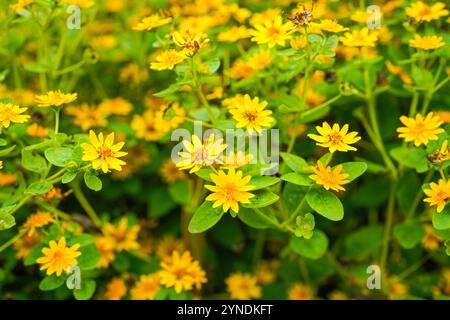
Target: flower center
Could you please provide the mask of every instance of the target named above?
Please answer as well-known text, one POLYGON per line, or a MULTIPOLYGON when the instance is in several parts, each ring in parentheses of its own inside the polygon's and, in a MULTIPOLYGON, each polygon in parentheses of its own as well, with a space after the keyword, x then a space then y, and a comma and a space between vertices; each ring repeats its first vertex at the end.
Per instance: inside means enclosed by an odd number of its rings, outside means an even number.
POLYGON ((329 135, 330 140, 335 144, 337 144, 341 142, 342 141, 342 137, 338 132, 334 132, 329 135))
POLYGON ((101 146, 103 147, 100 147, 99 151, 100 157, 104 159, 108 158, 112 156, 112 152, 111 149, 105 146, 101 146))
POLYGON ((227 199, 234 199, 235 195, 237 191, 236 185, 234 184, 227 184, 223 186, 223 190, 227 199))
POLYGON ((247 111, 244 113, 244 117, 250 122, 252 122, 256 121, 257 117, 258 117, 257 112, 253 111, 247 111))

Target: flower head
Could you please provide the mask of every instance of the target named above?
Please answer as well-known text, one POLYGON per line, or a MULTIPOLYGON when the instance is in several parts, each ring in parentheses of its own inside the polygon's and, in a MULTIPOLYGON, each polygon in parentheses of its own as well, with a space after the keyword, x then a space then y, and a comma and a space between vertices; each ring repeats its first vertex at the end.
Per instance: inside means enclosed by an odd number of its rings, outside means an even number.
POLYGON ((146 275, 141 275, 135 286, 130 292, 131 294, 131 299, 136 300, 153 300, 157 293, 160 288, 160 277, 158 273, 146 275))
POLYGON ((186 179, 187 178, 186 174, 182 171, 179 170, 176 165, 171 159, 166 159, 160 169, 160 174, 164 181, 168 183, 173 183, 177 181, 181 181, 186 179))
POLYGON ((341 25, 335 20, 328 19, 324 19, 322 20, 321 20, 318 26, 320 29, 320 30, 332 33, 337 33, 341 32, 346 31, 349 29, 341 25))
POLYGON ((38 95, 35 97, 34 102, 38 104, 39 108, 40 107, 59 106, 70 103, 76 100, 77 98, 77 93, 63 93, 59 90, 57 91, 50 91, 43 95, 38 95))
POLYGON ((28 230, 27 236, 32 236, 36 230, 37 229, 46 225, 50 223, 54 223, 55 219, 52 214, 51 214, 47 212, 41 212, 39 211, 29 216, 26 221, 23 225, 23 229, 28 230))
POLYGON ((41 126, 40 125, 36 123, 33 123, 27 127, 26 134, 31 137, 34 137, 43 138, 48 136, 48 128, 41 126))
POLYGON ((437 2, 430 6, 422 1, 418 1, 411 4, 411 6, 406 8, 405 11, 408 16, 419 22, 429 22, 433 20, 436 20, 444 16, 448 15, 449 11, 445 9, 445 4, 441 2, 437 2))
POLYGON ((269 48, 271 48, 277 45, 284 46, 286 41, 291 38, 292 27, 290 23, 283 23, 281 16, 277 16, 273 19, 269 19, 265 20, 262 24, 258 24, 254 26, 256 30, 251 30, 251 35, 253 36, 251 40, 259 44, 267 44, 269 48))
POLYGON ((16 11, 18 11, 22 10, 28 5, 33 3, 33 0, 18 0, 18 2, 10 5, 11 10, 16 11))
POLYGON ((159 273, 161 280, 161 284, 167 287, 173 287, 177 293, 184 291, 188 291, 194 288, 198 290, 201 288, 202 284, 207 282, 206 273, 200 266, 198 261, 194 260, 189 251, 186 251, 181 254, 177 250, 172 253, 172 257, 160 263, 162 269, 159 273))
POLYGON ((414 38, 409 41, 409 46, 415 48, 428 51, 429 50, 433 50, 441 47, 445 45, 445 42, 443 42, 443 38, 435 35, 429 36, 423 36, 423 37, 417 34, 415 34, 414 38))
POLYGON ((173 32, 172 37, 174 42, 182 51, 186 56, 191 57, 197 53, 205 44, 209 42, 209 40, 204 32, 200 32, 195 34, 191 34, 188 29, 184 32, 173 32))
POLYGON ((424 227, 426 232, 425 236, 421 239, 421 244, 425 250, 430 251, 435 251, 439 249, 440 245, 443 241, 443 239, 434 232, 433 227, 429 224, 425 224, 424 227))
POLYGON ((263 127, 268 127, 274 122, 274 118, 270 116, 273 112, 270 110, 266 110, 267 102, 263 101, 259 102, 259 97, 251 98, 247 93, 243 99, 241 105, 235 105, 235 108, 230 108, 229 112, 233 115, 233 119, 237 122, 236 127, 241 128, 245 127, 250 134, 254 130, 259 133, 263 127))
POLYGON ((0 126, 6 128, 10 126, 11 122, 14 123, 23 123, 27 121, 31 117, 28 115, 22 115, 21 113, 25 112, 28 108, 22 108, 16 105, 0 103, 0 126))
POLYGON ((155 62, 151 62, 150 68, 156 70, 160 71, 163 70, 172 70, 176 64, 180 63, 186 59, 186 55, 182 52, 174 49, 168 49, 170 50, 165 50, 161 52, 156 56, 156 60, 155 62))
POLYGON ((308 137, 317 142, 317 145, 325 148, 329 148, 329 151, 332 153, 336 151, 340 151, 344 152, 351 151, 356 151, 357 149, 349 145, 355 143, 362 138, 358 136, 358 132, 354 131, 349 133, 348 131, 349 127, 346 123, 341 129, 339 124, 333 124, 332 128, 327 122, 323 122, 322 127, 316 125, 316 129, 320 135, 314 134, 308 134, 308 137))
POLYGON ((350 47, 374 47, 378 39, 378 35, 376 32, 372 32, 367 28, 365 27, 360 30, 354 30, 350 32, 346 32, 343 36, 339 37, 339 39, 345 46, 350 47))
POLYGON ((25 236, 19 239, 14 242, 13 246, 16 251, 16 257, 19 259, 25 258, 32 251, 34 247, 42 241, 43 236, 37 233, 35 233, 31 236, 25 235, 25 236))
POLYGON ((258 285, 256 277, 252 275, 243 273, 234 273, 225 279, 225 282, 227 287, 227 291, 230 295, 232 299, 242 300, 257 299, 261 298, 261 287, 258 285))
POLYGON ((421 114, 417 114, 415 118, 410 118, 405 116, 401 116, 400 121, 406 126, 396 129, 399 134, 399 138, 403 138, 405 142, 409 142, 413 141, 415 146, 417 147, 423 144, 425 145, 431 140, 437 140, 438 138, 437 134, 444 132, 444 129, 440 128, 440 125, 443 123, 438 116, 434 116, 433 112, 429 112, 425 118, 421 114))
POLYGON ((127 288, 123 279, 119 278, 114 278, 108 283, 106 287, 105 298, 109 300, 119 300, 126 294, 127 290, 127 288))
POLYGON ((289 288, 288 295, 288 299, 291 300, 312 300, 313 298, 313 293, 311 289, 311 288, 300 283, 296 283, 289 288))
POLYGON ((121 115, 125 116, 129 114, 133 109, 133 105, 128 101, 121 97, 116 97, 118 98, 108 99, 105 100, 99 105, 99 109, 107 115, 112 114, 117 115, 121 115))
POLYGON ((450 198, 450 181, 445 181, 444 179, 440 179, 437 184, 433 182, 429 183, 430 188, 424 190, 424 193, 429 197, 424 199, 424 202, 428 202, 430 206, 437 206, 437 212, 440 213, 444 210, 447 202, 450 198))
POLYGON ((131 28, 134 30, 139 31, 149 31, 157 27, 170 23, 172 20, 171 16, 166 18, 162 17, 161 17, 157 14, 153 14, 153 15, 143 18, 141 22, 131 28))
POLYGON ((115 246, 116 240, 111 237, 101 236, 97 236, 95 239, 95 244, 97 248, 100 252, 101 253, 101 257, 97 265, 98 268, 104 268, 108 267, 111 262, 114 261, 115 257, 114 248, 115 250, 115 246))
POLYGON ((330 190, 341 191, 339 190, 345 191, 345 189, 341 186, 349 182, 346 180, 350 175, 346 173, 341 173, 343 166, 339 165, 334 168, 327 166, 325 167, 323 163, 319 159, 317 162, 317 166, 313 167, 308 167, 304 169, 312 172, 315 174, 308 176, 318 184, 323 186, 327 190, 332 189, 330 190))
POLYGON ((47 270, 46 273, 49 276, 55 273, 59 277, 63 271, 67 271, 72 266, 77 266, 77 258, 82 254, 78 250, 81 244, 75 244, 69 248, 66 244, 66 239, 62 236, 57 242, 53 240, 49 241, 49 246, 42 249, 43 256, 37 259, 36 262, 42 265, 39 270, 47 270))
POLYGON ((251 179, 250 175, 243 177, 242 171, 238 171, 236 172, 234 168, 230 168, 226 174, 222 169, 216 174, 212 173, 210 176, 215 185, 205 185, 205 188, 213 192, 205 199, 208 201, 214 201, 213 208, 223 206, 223 211, 226 212, 231 208, 236 214, 239 210, 239 203, 250 203, 249 199, 254 197, 254 194, 247 192, 255 188, 249 184, 251 179))
POLYGON ((164 261, 171 258, 174 251, 182 252, 186 249, 185 245, 182 240, 178 239, 175 237, 171 235, 166 235, 159 241, 156 250, 156 255, 160 260, 164 261))
POLYGON ((218 41, 227 42, 233 42, 237 41, 241 39, 249 38, 251 36, 250 31, 247 27, 243 26, 234 26, 229 29, 221 32, 218 36, 218 41))
POLYGON ((254 70, 257 71, 261 70, 265 68, 272 62, 273 58, 269 50, 263 50, 259 52, 258 53, 251 56, 248 61, 248 65, 254 70))
POLYGON ((139 244, 137 241, 138 234, 140 230, 140 225, 129 226, 128 219, 124 217, 120 219, 119 224, 115 225, 110 223, 105 224, 102 228, 103 235, 111 241, 115 250, 120 252, 121 251, 126 251, 139 249, 139 244))
POLYGON ((103 110, 96 106, 90 106, 84 103, 79 106, 70 106, 66 109, 68 114, 74 116, 74 124, 80 126, 82 130, 87 130, 94 127, 102 127, 106 126, 107 122, 106 118, 107 114, 103 110))
POLYGON ((101 133, 97 136, 91 129, 89 135, 90 143, 82 143, 81 146, 83 150, 83 154, 82 161, 92 161, 92 167, 96 170, 100 169, 106 174, 111 168, 118 171, 122 170, 121 166, 125 165, 126 163, 118 158, 125 156, 127 153, 119 150, 121 150, 125 142, 121 142, 114 144, 114 133, 109 134, 104 140, 103 133, 101 133))

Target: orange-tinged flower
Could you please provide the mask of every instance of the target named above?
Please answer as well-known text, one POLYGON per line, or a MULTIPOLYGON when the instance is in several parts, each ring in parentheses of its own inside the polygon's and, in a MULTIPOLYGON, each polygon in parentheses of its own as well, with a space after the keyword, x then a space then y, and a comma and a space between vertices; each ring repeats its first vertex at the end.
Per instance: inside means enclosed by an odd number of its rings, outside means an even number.
POLYGON ((27 108, 22 108, 18 106, 17 105, 0 103, 0 126, 5 128, 9 127, 11 123, 23 123, 29 120, 30 116, 21 114, 27 110, 27 108))
POLYGON ((59 106, 70 103, 76 100, 77 98, 77 93, 63 93, 59 90, 55 91, 50 91, 43 95, 37 95, 34 100, 34 102, 38 104, 39 108, 40 107, 59 106))
POLYGON ((339 190, 345 191, 342 185, 346 184, 350 181, 346 180, 350 175, 346 173, 342 173, 343 166, 339 165, 334 168, 327 166, 325 167, 323 163, 318 159, 316 167, 308 167, 304 169, 312 172, 315 174, 308 176, 318 184, 323 186, 327 190, 332 189, 330 190, 341 191, 339 190))
POLYGON ((429 112, 425 118, 421 114, 417 114, 415 118, 410 118, 405 116, 401 116, 400 121, 406 126, 396 129, 399 134, 399 138, 403 138, 405 142, 409 142, 413 141, 415 146, 417 147, 423 144, 425 145, 431 140, 437 140, 438 138, 437 134, 444 132, 444 129, 440 128, 440 125, 443 123, 438 116, 434 116, 433 112, 429 112))
POLYGON ((234 273, 225 279, 225 282, 227 287, 227 291, 232 299, 241 300, 257 299, 261 298, 262 292, 261 287, 258 285, 256 277, 250 274, 240 273, 234 273))
POLYGON ((425 21, 426 22, 431 22, 429 21, 440 19, 440 18, 449 14, 449 11, 445 9, 445 4, 441 2, 437 2, 431 5, 426 4, 422 1, 416 1, 404 10, 408 16, 419 22, 425 21))
POLYGON ((27 230, 27 236, 33 236, 34 232, 35 234, 36 229, 40 228, 48 224, 56 222, 55 221, 55 219, 53 215, 47 212, 41 212, 39 211, 29 216, 26 221, 23 225, 23 229, 27 230))
POLYGON ((63 271, 67 272, 70 267, 77 265, 77 258, 82 254, 78 250, 81 244, 75 244, 69 248, 66 244, 66 240, 64 237, 60 237, 57 244, 57 242, 53 240, 49 241, 49 246, 42 249, 43 256, 37 259, 36 262, 42 265, 39 270, 47 270, 46 273, 49 276, 55 273, 59 277, 63 271))
POLYGON ((109 239, 113 244, 114 249, 117 251, 124 251, 137 250, 140 246, 137 240, 138 235, 140 231, 140 225, 129 226, 128 218, 124 217, 120 219, 119 224, 115 225, 109 223, 105 224, 102 228, 103 235, 109 239))
POLYGON ((430 188, 423 191, 429 197, 424 199, 424 202, 428 202, 430 206, 437 206, 437 212, 440 213, 444 210, 447 202, 450 198, 450 181, 445 181, 444 179, 440 179, 437 184, 433 182, 429 183, 430 188))
POLYGON ((120 278, 114 278, 108 283, 106 287, 105 298, 108 300, 119 300, 126 294, 127 290, 127 288, 124 280, 120 278))
POLYGON ((266 109, 267 103, 265 100, 260 102, 258 97, 251 98, 247 93, 243 99, 241 105, 235 105, 235 108, 230 108, 229 112, 233 115, 233 119, 237 122, 236 125, 237 128, 246 128, 249 133, 251 133, 255 130, 259 134, 264 127, 270 127, 274 121, 274 119, 271 115, 272 111, 266 109))
POLYGON ((38 125, 40 124, 34 123, 27 127, 26 134, 32 137, 43 138, 48 136, 48 128, 38 125))
POLYGON ((106 121, 107 114, 103 110, 96 106, 90 106, 84 103, 79 106, 71 106, 67 107, 67 114, 74 116, 74 124, 80 126, 82 130, 87 130, 91 128, 98 127, 103 127, 107 125, 107 119, 106 121))
POLYGON ((314 296, 312 291, 310 287, 307 286, 300 283, 296 283, 289 288, 288 295, 288 299, 291 300, 312 300, 314 296))
POLYGON ((141 275, 135 286, 131 291, 131 299, 136 300, 153 300, 157 293, 160 288, 160 277, 158 273, 146 275, 141 275))
POLYGON ((104 268, 108 267, 111 262, 114 261, 115 257, 114 248, 115 250, 115 240, 109 237, 103 236, 97 236, 95 239, 95 243, 97 248, 100 252, 101 253, 101 257, 97 265, 98 268, 104 268))

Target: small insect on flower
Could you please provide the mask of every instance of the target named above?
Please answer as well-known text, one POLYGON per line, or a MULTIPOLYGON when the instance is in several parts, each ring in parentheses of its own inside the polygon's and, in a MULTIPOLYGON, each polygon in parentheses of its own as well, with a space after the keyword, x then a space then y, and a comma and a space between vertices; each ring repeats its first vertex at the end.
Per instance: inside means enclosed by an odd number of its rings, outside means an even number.
POLYGON ((29 120, 30 116, 21 114, 27 110, 27 108, 23 108, 16 105, 10 104, 0 103, 0 127, 7 128, 9 127, 11 123, 24 123, 29 120))
POLYGON ((121 142, 114 144, 114 133, 109 134, 104 140, 103 133, 101 133, 97 136, 94 131, 90 130, 89 135, 90 143, 82 143, 81 146, 83 150, 83 154, 82 161, 91 161, 93 169, 97 170, 101 169, 105 173, 109 172, 110 168, 121 172, 121 166, 126 165, 126 163, 118 158, 125 156, 127 152, 120 151, 125 143, 121 142))
POLYGON ((70 103, 76 100, 77 98, 77 93, 63 93, 59 90, 55 91, 50 91, 43 95, 37 95, 34 100, 34 102, 38 104, 39 108, 40 107, 59 106, 70 103))
POLYGON ((187 30, 183 33, 179 32, 175 32, 171 35, 174 42, 178 47, 178 50, 183 52, 186 56, 191 57, 195 55, 205 44, 209 42, 206 34, 202 32, 196 33, 195 35, 191 34, 189 30, 187 30))
POLYGON ((410 118, 405 116, 401 116, 400 121, 406 126, 396 129, 399 134, 399 138, 403 138, 405 142, 409 142, 413 141, 415 146, 425 145, 431 140, 437 140, 438 138, 437 134, 444 132, 444 129, 440 128, 440 126, 443 122, 440 120, 439 116, 434 116, 433 112, 429 112, 425 118, 421 114, 417 114, 415 118, 410 118))
POLYGON ((429 183, 430 188, 424 190, 424 193, 429 197, 423 200, 431 205, 429 206, 437 206, 437 212, 440 213, 444 210, 445 206, 450 197, 450 181, 445 181, 444 179, 440 179, 437 184, 433 182, 429 183))
POLYGON ((350 175, 346 173, 342 173, 343 166, 339 165, 334 168, 329 167, 331 166, 325 166, 319 159, 315 167, 306 167, 305 170, 314 172, 314 174, 308 177, 313 180, 318 184, 323 186, 327 190, 331 189, 338 192, 339 190, 345 191, 342 185, 346 184, 350 181, 346 180, 350 175))
POLYGON ((435 164, 439 164, 450 159, 450 148, 448 145, 448 140, 445 140, 442 145, 440 149, 435 151, 433 154, 427 156, 427 158, 431 163, 435 164))
POLYGON ((291 21, 293 23, 293 27, 294 29, 299 27, 300 26, 308 25, 312 20, 313 18, 314 3, 312 3, 310 8, 308 9, 305 4, 299 4, 294 14, 292 15, 287 15, 287 19, 291 21))
POLYGON ((137 31, 149 31, 157 27, 170 23, 173 19, 170 17, 161 17, 161 16, 157 14, 153 14, 153 15, 143 18, 141 22, 131 28, 134 30, 137 31))
POLYGON ((78 250, 81 244, 75 244, 69 248, 66 244, 66 239, 62 236, 58 241, 52 240, 49 242, 49 246, 42 249, 43 256, 37 259, 36 262, 42 265, 39 270, 47 270, 46 273, 49 276, 55 273, 59 277, 63 271, 67 272, 70 267, 77 265, 77 258, 82 254, 78 250))
POLYGON ((419 49, 427 51, 437 49, 445 45, 445 42, 444 42, 442 37, 439 37, 435 35, 429 36, 423 36, 423 37, 417 34, 409 41, 409 45, 410 47, 419 49))
POLYGON ((349 126, 346 123, 341 130, 339 124, 333 124, 332 128, 327 122, 323 122, 322 127, 316 125, 316 129, 320 135, 314 134, 308 134, 308 137, 317 142, 317 145, 325 148, 329 148, 329 151, 332 153, 336 151, 340 151, 344 152, 351 151, 356 151, 357 149, 349 145, 355 143, 361 139, 356 131, 348 133, 349 126))
POLYGON ((225 282, 227 287, 227 291, 232 299, 240 300, 244 300, 255 299, 261 298, 262 293, 261 288, 258 284, 257 277, 250 274, 244 273, 234 273, 225 279, 225 282))

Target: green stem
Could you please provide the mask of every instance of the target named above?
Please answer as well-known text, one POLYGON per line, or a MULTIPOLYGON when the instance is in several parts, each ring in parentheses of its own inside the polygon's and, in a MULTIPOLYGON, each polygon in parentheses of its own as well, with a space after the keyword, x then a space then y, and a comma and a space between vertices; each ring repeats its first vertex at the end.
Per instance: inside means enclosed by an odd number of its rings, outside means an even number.
MULTIPOLYGON (((419 188, 419 189, 408 212, 406 216, 406 220, 408 220, 412 219, 416 210, 418 205, 419 205, 423 193, 422 188, 419 188)), ((434 171, 432 168, 427 174, 422 185, 430 181, 434 173, 434 171)))
POLYGON ((387 209, 386 213, 386 217, 382 247, 380 259, 380 266, 383 278, 387 280, 387 270, 386 268, 388 255, 389 251, 389 247, 392 230, 394 217, 395 203, 396 192, 397 186, 397 181, 393 181, 390 192, 387 209))
POLYGON ((24 236, 27 231, 25 230, 24 230, 20 232, 12 238, 2 245, 0 247, 0 253, 9 247, 15 242, 24 236))
POLYGON ((263 220, 272 225, 276 228, 281 230, 285 229, 284 228, 280 223, 269 218, 262 212, 261 211, 261 210, 257 208, 253 208, 254 212, 263 220))
POLYGON ((59 130, 60 115, 61 109, 62 108, 57 107, 55 110, 55 129, 54 127, 55 134, 58 134, 59 130))
POLYGON ((410 108, 409 117, 413 117, 417 112, 417 108, 419 99, 419 92, 415 91, 413 95, 413 96, 410 108))
POLYGON ((70 220, 71 218, 69 214, 58 209, 49 204, 44 201, 40 200, 36 200, 36 204, 42 208, 43 209, 49 212, 54 214, 57 218, 60 217, 64 219, 65 220, 70 220))
POLYGON ((32 196, 30 195, 24 195, 22 198, 16 205, 16 206, 8 213, 12 215, 20 209, 28 200, 32 198, 32 196))
POLYGON ((405 279, 419 269, 422 265, 428 261, 429 257, 429 255, 427 255, 423 257, 417 262, 408 268, 399 275, 398 274, 398 279, 399 281, 405 279))
POLYGON ((76 183, 71 183, 70 185, 76 198, 81 206, 85 211, 97 227, 101 227, 102 223, 96 212, 90 204, 81 190, 80 186, 76 183))
POLYGON ((261 229, 257 231, 254 253, 253 258, 253 267, 255 268, 257 267, 260 260, 261 259, 264 247, 264 237, 265 233, 264 229, 261 229))
POLYGON ((214 126, 217 121, 217 120, 202 90, 200 81, 199 81, 196 68, 195 67, 194 59, 193 56, 190 60, 191 68, 193 76, 194 88, 194 89, 197 94, 199 99, 202 104, 206 109, 209 117, 214 126))

